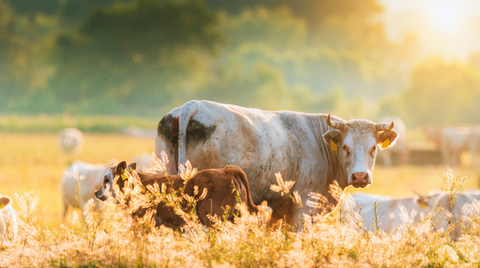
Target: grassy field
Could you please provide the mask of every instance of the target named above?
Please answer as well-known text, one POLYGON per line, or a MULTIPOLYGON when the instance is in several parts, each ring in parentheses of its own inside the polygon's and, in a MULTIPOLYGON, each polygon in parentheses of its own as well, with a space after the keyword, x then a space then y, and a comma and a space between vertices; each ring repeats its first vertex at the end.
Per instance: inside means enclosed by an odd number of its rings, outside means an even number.
MULTIPOLYGON (((154 139, 138 138, 113 134, 85 134, 85 146, 83 152, 77 157, 68 156, 62 153, 58 145, 58 136, 54 134, 32 134, 10 133, 0 133, 0 138, 3 142, 0 158, 0 194, 12 196, 13 194, 33 191, 40 199, 39 207, 42 213, 40 224, 51 227, 59 225, 61 221, 60 178, 68 166, 75 160, 79 160, 89 163, 99 163, 106 164, 110 159, 131 160, 134 155, 139 155, 143 153, 150 153, 154 151, 154 139)), ((16 203, 14 207, 18 208, 16 203)))
MULTIPOLYGON (((90 219, 87 228, 74 221, 70 227, 60 227, 61 206, 59 184, 62 173, 75 159, 91 163, 107 163, 110 159, 131 160, 133 156, 154 151, 154 139, 136 138, 114 134, 86 134, 84 152, 76 158, 62 154, 57 145, 57 134, 0 133, 2 144, 0 158, 0 194, 11 195, 33 191, 40 201, 36 213, 37 221, 26 224, 21 229, 26 233, 10 246, 0 247, 0 267, 19 266, 45 266, 74 267, 119 265, 129 267, 151 266, 160 267, 195 266, 280 267, 347 266, 422 266, 437 267, 464 264, 477 266, 479 250, 477 244, 478 235, 454 243, 442 232, 431 233, 422 229, 397 235, 365 233, 354 226, 342 224, 334 218, 321 221, 313 228, 299 236, 287 231, 271 230, 251 220, 235 226, 224 224, 215 231, 205 231, 196 223, 191 224, 191 232, 182 235, 163 228, 148 232, 140 227, 133 227, 119 218, 118 212, 110 212, 103 216, 115 221, 90 219), (116 231, 104 231, 115 226, 116 231)), ((447 169, 442 166, 407 166, 388 168, 377 166, 374 175, 374 184, 368 188, 360 191, 393 196, 413 195, 412 190, 425 194, 440 187, 439 175, 447 169)), ((455 173, 467 176, 464 189, 478 188, 479 170, 463 168, 454 168, 455 173)), ((20 204, 14 199, 14 207, 21 212, 20 204)), ((347 192, 351 193, 359 189, 348 188, 347 192)))
POLYGON ((123 127, 131 125, 147 129, 155 129, 158 122, 158 118, 156 119, 140 117, 113 116, 88 116, 86 115, 73 117, 66 114, 62 115, 49 115, 45 114, 35 115, 26 115, 11 114, 7 115, 0 115, 0 132, 33 133, 49 133, 58 132, 63 129, 69 127, 74 127, 86 132, 109 133, 118 133, 123 127))
MULTIPOLYGON (((2 152, 0 156, 0 194, 10 195, 32 191, 40 198, 40 206, 46 225, 51 227, 60 225, 61 204, 60 199, 59 182, 64 171, 75 159, 90 163, 106 163, 112 158, 120 160, 131 160, 133 156, 154 151, 154 139, 138 138, 112 134, 85 134, 85 146, 81 155, 74 157, 63 154, 57 146, 57 134, 38 134, 0 133, 0 140, 4 141, 2 152)), ((347 191, 351 193, 357 191, 394 196, 412 195, 414 190, 422 194, 426 194, 432 190, 438 190, 440 185, 439 174, 445 172, 445 166, 405 166, 390 168, 377 166, 374 172, 374 184, 366 189, 356 189, 350 186, 347 191)), ((479 178, 479 171, 465 168, 454 168, 456 173, 467 176, 465 189, 478 188, 479 178)))

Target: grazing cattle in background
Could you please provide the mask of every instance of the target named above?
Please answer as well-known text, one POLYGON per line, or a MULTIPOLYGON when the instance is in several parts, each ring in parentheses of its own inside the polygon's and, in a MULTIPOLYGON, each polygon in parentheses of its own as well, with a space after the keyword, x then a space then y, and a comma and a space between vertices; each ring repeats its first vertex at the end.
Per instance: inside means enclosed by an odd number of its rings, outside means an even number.
POLYGON ((73 128, 67 128, 62 131, 59 136, 59 144, 60 148, 64 153, 69 154, 78 155, 82 152, 84 144, 84 137, 81 131, 77 129, 73 128))
POLYGON ((444 163, 449 166, 458 166, 460 163, 460 157, 462 152, 471 152, 472 160, 471 166, 474 168, 478 166, 478 152, 480 149, 480 127, 476 126, 452 127, 438 127, 430 126, 424 128, 424 133, 428 140, 432 140, 438 147, 441 152, 444 163))
POLYGON ((62 219, 65 223, 65 218, 69 207, 81 208, 83 217, 83 208, 90 199, 94 199, 95 207, 99 208, 100 204, 96 198, 95 200, 94 192, 102 183, 104 175, 110 165, 85 163, 80 161, 75 161, 63 174, 61 181, 61 196, 63 203, 63 217, 62 219))
POLYGON ((3 245, 5 240, 11 240, 16 238, 18 232, 17 217, 15 211, 11 205, 12 201, 10 197, 0 195, 0 246, 3 245))
MULTIPOLYGON (((253 202, 250 194, 249 185, 245 174, 239 167, 233 166, 228 166, 222 169, 208 169, 199 172, 185 183, 180 175, 173 175, 169 176, 161 175, 156 175, 137 171, 138 176, 143 186, 158 184, 161 188, 163 183, 166 187, 166 192, 171 193, 175 192, 180 196, 179 188, 185 187, 183 193, 195 198, 197 200, 196 209, 200 222, 208 227, 212 226, 212 222, 208 219, 207 215, 218 215, 220 218, 225 215, 227 220, 233 220, 235 209, 235 205, 240 202, 246 205, 250 213, 256 213, 260 210, 253 202), (201 198, 204 193, 206 189, 206 195, 201 198)), ((136 170, 136 163, 131 163, 127 166, 126 162, 123 161, 109 168, 104 177, 104 182, 95 193, 96 197, 104 202, 107 198, 106 191, 110 191, 111 196, 115 196, 113 189, 114 177, 120 177, 116 181, 120 190, 124 188, 127 176, 121 177, 125 170, 136 170)), ((167 206, 162 202, 157 205, 155 220, 158 227, 161 223, 167 227, 176 228, 183 226, 185 222, 179 215, 175 214, 173 208, 167 206)), ((146 209, 142 209, 138 212, 133 214, 133 216, 142 216, 146 213, 146 209)), ((188 204, 185 200, 182 205, 184 205, 183 209, 188 213, 188 204)))
POLYGON ((453 208, 447 195, 440 191, 436 191, 425 197, 414 196, 416 197, 395 198, 371 194, 359 193, 354 193, 352 196, 356 206, 361 207, 361 214, 364 219, 364 229, 375 231, 375 219, 374 202, 378 202, 377 214, 379 227, 386 232, 390 232, 404 225, 404 220, 401 220, 405 213, 411 219, 410 223, 417 223, 421 221, 422 216, 434 212, 432 220, 436 229, 440 229, 444 228, 448 225, 448 221, 446 217, 446 212, 450 213, 455 212, 457 221, 462 218, 462 209, 465 205, 480 199, 480 191, 467 191, 459 194, 455 201, 455 208, 453 208))
POLYGON ((329 186, 336 181, 343 190, 349 185, 365 188, 373 182, 373 172, 377 148, 383 143, 384 147, 389 147, 397 141, 398 133, 392 129, 395 124, 379 124, 366 120, 351 120, 347 122, 339 118, 323 114, 310 114, 291 111, 268 111, 218 103, 210 101, 190 101, 179 107, 174 109, 162 118, 158 125, 155 143, 155 152, 158 157, 164 150, 169 160, 167 167, 169 174, 177 174, 177 164, 184 164, 187 157, 193 166, 200 169, 219 168, 229 165, 237 165, 244 170, 248 178, 254 202, 258 204, 265 199, 273 210, 273 219, 285 219, 286 223, 300 223, 304 214, 312 215, 327 212, 323 210, 307 207, 306 200, 311 192, 322 194, 334 207, 339 203, 329 192, 329 186), (292 191, 298 191, 304 206, 297 206, 290 197, 270 190, 270 186, 277 183, 274 174, 279 172, 285 180, 295 181, 292 191))
POLYGON ((395 144, 395 147, 390 150, 383 150, 378 153, 378 159, 382 161, 381 163, 389 168, 393 165, 406 164, 409 160, 409 155, 410 151, 408 146, 407 137, 407 129, 405 124, 400 118, 396 117, 385 117, 381 119, 380 118, 379 123, 387 123, 394 122, 394 129, 399 135, 395 144))

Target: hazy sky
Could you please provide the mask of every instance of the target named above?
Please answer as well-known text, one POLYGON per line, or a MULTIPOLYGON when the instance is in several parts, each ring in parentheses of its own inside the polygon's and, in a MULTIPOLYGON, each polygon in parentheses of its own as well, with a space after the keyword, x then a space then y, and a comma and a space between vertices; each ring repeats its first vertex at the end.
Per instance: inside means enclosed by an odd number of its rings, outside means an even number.
POLYGON ((402 39, 407 33, 415 33, 423 55, 439 54, 447 58, 459 58, 466 59, 471 52, 480 52, 480 0, 379 0, 385 7, 385 14, 383 18, 386 24, 388 34, 392 39, 397 40, 402 39))

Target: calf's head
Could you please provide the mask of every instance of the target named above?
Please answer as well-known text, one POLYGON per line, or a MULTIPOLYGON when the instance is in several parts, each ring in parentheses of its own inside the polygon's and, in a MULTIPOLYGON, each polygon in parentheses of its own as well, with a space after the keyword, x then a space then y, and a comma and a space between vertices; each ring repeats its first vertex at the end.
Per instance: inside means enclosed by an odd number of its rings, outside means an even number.
POLYGON ((136 163, 132 162, 127 165, 126 161, 122 161, 117 164, 110 167, 106 172, 103 177, 103 181, 99 188, 95 191, 95 195, 99 200, 105 201, 108 197, 107 191, 112 197, 115 197, 115 193, 113 190, 113 185, 115 181, 121 191, 126 183, 124 181, 128 178, 124 174, 126 170, 136 170, 136 163))
POLYGON ((330 146, 330 149, 336 151, 338 149, 341 163, 347 176, 347 181, 348 185, 352 185, 357 188, 364 188, 373 183, 373 172, 376 154, 379 147, 384 148, 388 148, 392 146, 400 135, 393 129, 395 123, 387 124, 379 124, 366 120, 352 120, 345 122, 332 121, 329 114, 326 123, 333 129, 323 134, 324 142, 330 146))
POLYGON ((11 202, 11 201, 10 197, 5 196, 1 196, 0 194, 0 210, 4 208, 10 204, 11 202))

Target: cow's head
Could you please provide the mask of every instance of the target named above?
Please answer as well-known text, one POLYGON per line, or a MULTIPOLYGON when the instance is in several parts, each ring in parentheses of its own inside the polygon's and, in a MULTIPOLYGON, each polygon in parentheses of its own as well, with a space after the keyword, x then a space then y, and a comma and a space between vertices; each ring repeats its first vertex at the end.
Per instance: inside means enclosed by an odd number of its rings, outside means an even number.
POLYGON ((386 148, 390 147, 394 144, 398 137, 398 133, 393 130, 394 123, 388 124, 379 124, 366 120, 351 120, 347 122, 333 122, 328 114, 327 122, 328 126, 335 129, 327 132, 323 135, 324 142, 329 146, 331 150, 339 150, 340 159, 343 163, 347 177, 348 185, 352 185, 357 188, 359 187, 364 188, 373 183, 373 172, 376 154, 379 147, 386 148))
POLYGON ((116 182, 120 190, 122 190, 125 184, 126 176, 122 174, 124 174, 125 170, 136 170, 136 163, 132 162, 127 165, 126 161, 122 161, 117 164, 112 166, 108 169, 104 175, 102 184, 100 186, 95 192, 95 196, 102 201, 104 201, 108 198, 107 191, 113 197, 115 197, 115 193, 113 190, 113 184, 116 177, 119 177, 116 182))

